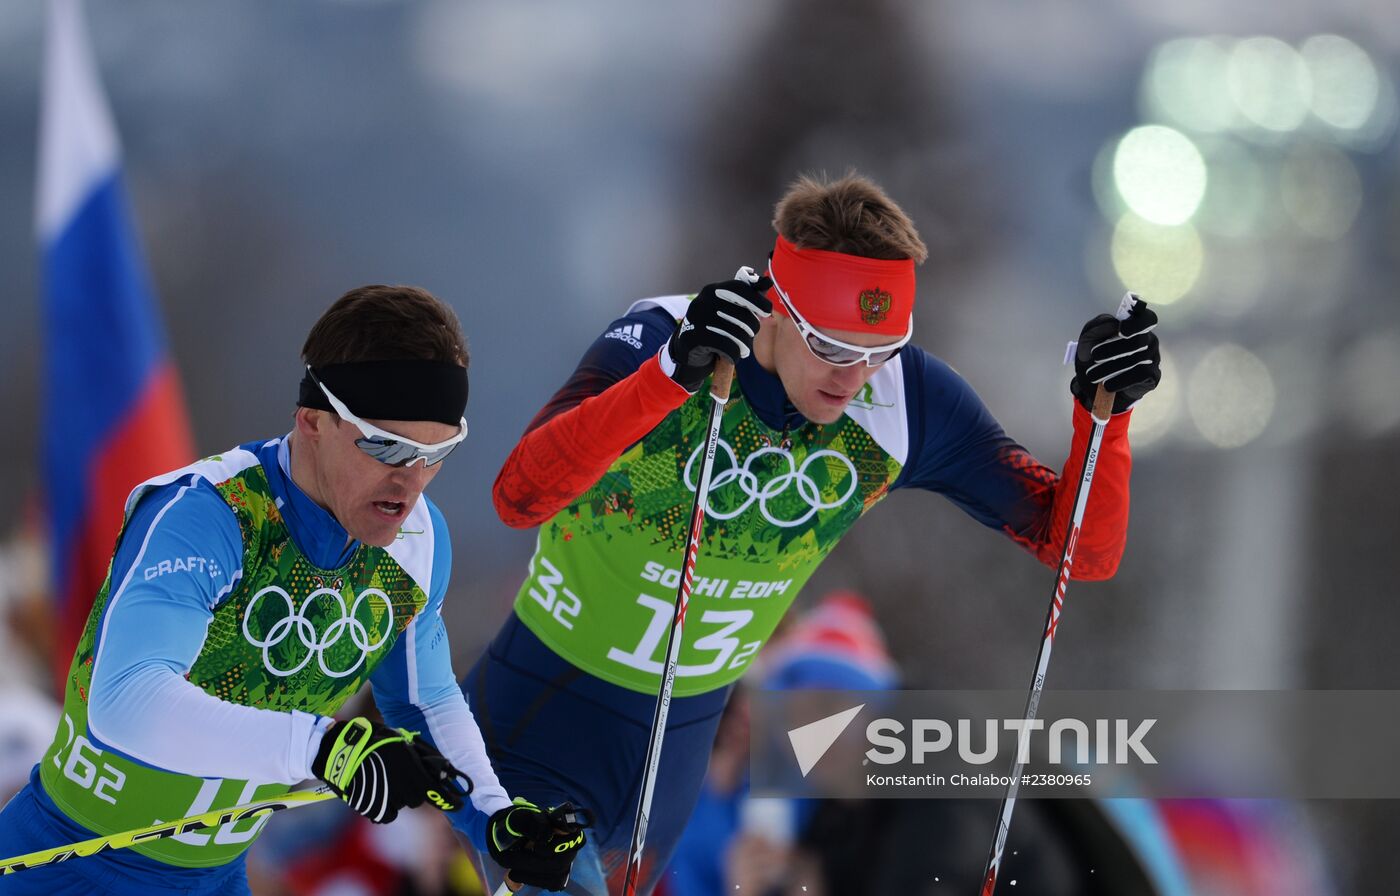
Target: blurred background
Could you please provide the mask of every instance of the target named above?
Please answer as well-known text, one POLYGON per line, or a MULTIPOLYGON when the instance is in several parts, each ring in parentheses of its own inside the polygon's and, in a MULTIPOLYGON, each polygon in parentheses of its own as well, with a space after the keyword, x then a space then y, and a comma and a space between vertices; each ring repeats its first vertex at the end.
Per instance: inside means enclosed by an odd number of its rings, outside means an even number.
MULTIPOLYGON (((1134 498, 1127 553, 1116 580, 1073 587, 1049 685, 1066 688, 1397 688, 1392 638, 1399 629, 1400 314, 1395 251, 1400 242, 1400 20, 1390 2, 969 2, 795 0, 674 5, 516 0, 309 0, 280 4, 89 3, 90 39, 122 142, 125 183, 199 455, 288 430, 299 375, 298 350, 311 323, 342 291, 369 282, 421 284, 455 306, 472 346, 471 438, 432 487, 454 530, 456 569, 446 612, 460 669, 466 669, 507 612, 534 542, 532 533, 507 530, 491 511, 489 484, 528 420, 568 373, 590 339, 637 297, 691 291, 767 256, 772 203, 797 172, 858 169, 879 181, 913 216, 932 252, 921 272, 916 339, 967 377, 1011 434, 1053 467, 1064 461, 1071 427, 1064 343, 1131 288, 1160 312, 1165 381, 1133 414, 1134 498)), ((0 515, 0 674, 9 726, 48 742, 51 637, 40 435, 47 399, 34 201, 44 4, 0 3, 0 195, 0 405, 11 450, 0 476, 10 507, 0 515)), ((1034 560, 930 495, 896 493, 836 550, 797 607, 835 587, 867 594, 906 688, 1020 688, 1028 682, 1051 581, 1034 560)), ((1313 802, 1277 809, 1315 846, 1338 893, 1388 892, 1400 871, 1391 836, 1400 814, 1389 802, 1313 802)))

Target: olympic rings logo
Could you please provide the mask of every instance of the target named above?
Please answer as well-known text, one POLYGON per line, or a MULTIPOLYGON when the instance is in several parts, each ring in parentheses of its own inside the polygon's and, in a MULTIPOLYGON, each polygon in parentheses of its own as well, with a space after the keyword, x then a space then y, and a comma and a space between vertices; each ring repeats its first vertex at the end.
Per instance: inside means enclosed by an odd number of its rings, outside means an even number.
POLYGON ((331 678, 343 678, 355 672, 369 655, 384 645, 393 630, 393 606, 385 592, 374 587, 361 591, 348 613, 343 595, 335 589, 321 587, 310 593, 297 609, 289 593, 274 585, 262 589, 253 596, 244 614, 242 630, 248 644, 262 650, 264 665, 268 672, 281 677, 289 676, 303 670, 314 656, 321 671, 331 678), (285 603, 286 615, 274 623, 263 638, 255 637, 248 627, 254 608, 262 598, 271 594, 279 595, 285 603), (362 604, 372 598, 382 602, 387 618, 384 630, 377 640, 371 643, 369 632, 357 617, 362 604), (319 636, 314 625, 306 616, 306 611, 317 598, 323 596, 334 599, 340 614, 319 636), (327 665, 325 651, 337 644, 346 633, 361 654, 349 668, 335 671, 327 665), (305 656, 291 669, 280 669, 274 663, 270 652, 294 633, 306 652, 305 656))
MULTIPOLYGON (((799 467, 789 450, 774 446, 764 447, 750 454, 740 467, 733 449, 721 438, 717 449, 729 458, 729 467, 713 475, 706 503, 706 514, 720 520, 736 518, 756 502, 765 520, 784 529, 803 525, 819 511, 834 509, 844 504, 854 493, 858 484, 857 471, 849 458, 832 449, 822 449, 809 454, 799 467), (835 459, 848 471, 847 484, 842 494, 833 500, 824 500, 820 486, 808 473, 812 464, 835 459), (795 487, 796 493, 807 506, 807 510, 795 519, 782 519, 774 515, 768 503, 789 491, 795 487), (786 471, 781 470, 764 484, 760 484, 759 476, 752 469, 757 460, 772 455, 786 462, 786 471), (713 503, 715 496, 726 487, 737 487, 745 497, 737 507, 729 510, 716 509, 713 503)), ((693 475, 696 462, 705 448, 702 444, 694 450, 686 465, 683 476, 687 488, 693 492, 698 488, 693 475)))

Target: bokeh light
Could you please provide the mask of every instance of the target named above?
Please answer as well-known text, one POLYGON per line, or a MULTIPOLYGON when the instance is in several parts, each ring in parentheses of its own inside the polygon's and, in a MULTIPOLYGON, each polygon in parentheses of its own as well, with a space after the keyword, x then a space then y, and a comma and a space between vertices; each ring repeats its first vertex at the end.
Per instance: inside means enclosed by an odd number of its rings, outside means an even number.
POLYGON ((1278 257, 1271 243, 1267 242, 1234 243, 1227 246, 1212 246, 1209 282, 1198 284, 1193 295, 1208 296, 1208 300, 1197 303, 1204 319, 1220 323, 1231 322, 1260 309, 1273 278, 1279 273, 1278 257))
POLYGON ((1350 148, 1373 153, 1389 145, 1400 121, 1400 105, 1397 101, 1394 83, 1386 72, 1381 70, 1377 103, 1369 120, 1360 128, 1354 131, 1335 131, 1332 137, 1350 148))
POLYGON ((1140 217, 1155 224, 1174 225, 1184 223, 1195 213, 1206 191, 1207 171, 1200 152, 1190 139, 1178 131, 1161 125, 1147 125, 1130 130, 1118 144, 1113 161, 1114 182, 1125 203, 1140 217))
POLYGON ((1300 327, 1283 329, 1271 333, 1268 344, 1259 346, 1255 352, 1272 375, 1276 399, 1274 412, 1267 430, 1269 444, 1277 445, 1306 440, 1316 433, 1328 410, 1327 396, 1330 380, 1329 361, 1317 351, 1318 335, 1315 329, 1300 327))
POLYGON ((1196 283, 1202 272, 1204 253, 1200 237, 1190 224, 1168 227, 1154 224, 1128 212, 1120 218, 1111 236, 1110 255, 1114 271, 1125 288, 1138 293, 1151 303, 1171 304, 1186 295, 1196 283))
MULTIPOLYGON (((1362 248, 1349 241, 1295 240, 1286 251, 1274 250, 1275 261, 1272 288, 1278 297, 1287 300, 1287 311, 1301 320, 1322 321, 1352 300, 1351 287, 1357 276, 1358 250, 1362 248)), ((1334 318, 1325 324, 1329 329, 1342 321, 1334 318)))
POLYGON ((1181 396, 1182 388, 1175 359, 1167 349, 1163 348, 1161 352, 1162 379, 1157 387, 1134 408, 1130 424, 1130 434, 1134 450, 1153 450, 1180 420, 1182 403, 1181 396))
POLYGON ((1364 127, 1376 112, 1380 94, 1380 77, 1369 55, 1360 47, 1348 39, 1336 35, 1324 34, 1307 38, 1300 47, 1300 54, 1309 72, 1312 85, 1311 111, 1317 118, 1330 127, 1345 131, 1355 131, 1364 127))
POLYGON ((1334 401, 1357 431, 1369 436, 1379 436, 1400 427, 1400 346, 1400 333, 1391 330, 1367 334, 1343 353, 1336 369, 1334 401))
POLYGON ((1271 188, 1264 167, 1249 148, 1236 139, 1225 137, 1215 139, 1202 146, 1208 173, 1207 188, 1195 220, 1201 230, 1214 235, 1237 239, 1260 235, 1261 231, 1272 227, 1271 219, 1263 213, 1271 203, 1271 188))
POLYGON ((1225 82, 1230 43, 1223 38, 1195 37, 1171 40, 1157 47, 1147 65, 1142 87, 1142 104, 1147 118, 1167 121, 1194 132, 1211 133, 1226 130, 1233 125, 1238 114, 1227 92, 1220 88, 1225 82))
POLYGON ((1194 367, 1187 384, 1187 409, 1198 431, 1211 444, 1221 448, 1236 448, 1251 442, 1262 434, 1273 415, 1276 397, 1274 379, 1267 367, 1256 355, 1241 346, 1228 343, 1211 348, 1194 367))
POLYGON ((1229 94, 1242 115, 1255 125, 1269 132, 1286 133, 1297 129, 1309 114, 1312 92, 1309 71, 1300 54, 1285 42, 1273 37, 1251 37, 1240 41, 1230 50, 1225 79, 1229 94))
POLYGON ((1090 169, 1091 188, 1097 205, 1105 220, 1114 222, 1128 209, 1116 186, 1113 169, 1119 139, 1109 139, 1096 154, 1090 169))
POLYGON ((1279 196, 1290 217, 1305 234, 1323 240, 1336 240, 1346 234, 1354 222, 1362 204, 1361 179, 1352 162, 1342 151, 1327 145, 1296 146, 1289 152, 1280 169, 1279 196))

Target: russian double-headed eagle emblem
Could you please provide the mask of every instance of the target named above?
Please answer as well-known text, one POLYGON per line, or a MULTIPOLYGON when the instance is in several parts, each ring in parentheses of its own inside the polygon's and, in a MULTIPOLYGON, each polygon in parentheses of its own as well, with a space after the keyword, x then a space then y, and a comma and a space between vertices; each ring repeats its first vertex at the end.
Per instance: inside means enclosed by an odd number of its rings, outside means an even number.
POLYGON ((885 320, 890 310, 892 303, 892 295, 888 292, 876 288, 860 292, 858 299, 862 322, 868 325, 875 326, 885 320))

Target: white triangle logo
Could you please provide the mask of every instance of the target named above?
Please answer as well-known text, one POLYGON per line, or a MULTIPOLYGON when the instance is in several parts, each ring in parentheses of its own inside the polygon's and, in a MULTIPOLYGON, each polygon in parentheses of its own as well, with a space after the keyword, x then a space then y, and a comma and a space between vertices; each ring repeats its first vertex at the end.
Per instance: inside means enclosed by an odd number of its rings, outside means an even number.
POLYGON ((798 762, 801 773, 804 778, 829 749, 862 709, 865 703, 855 707, 790 730, 788 735, 798 762))

